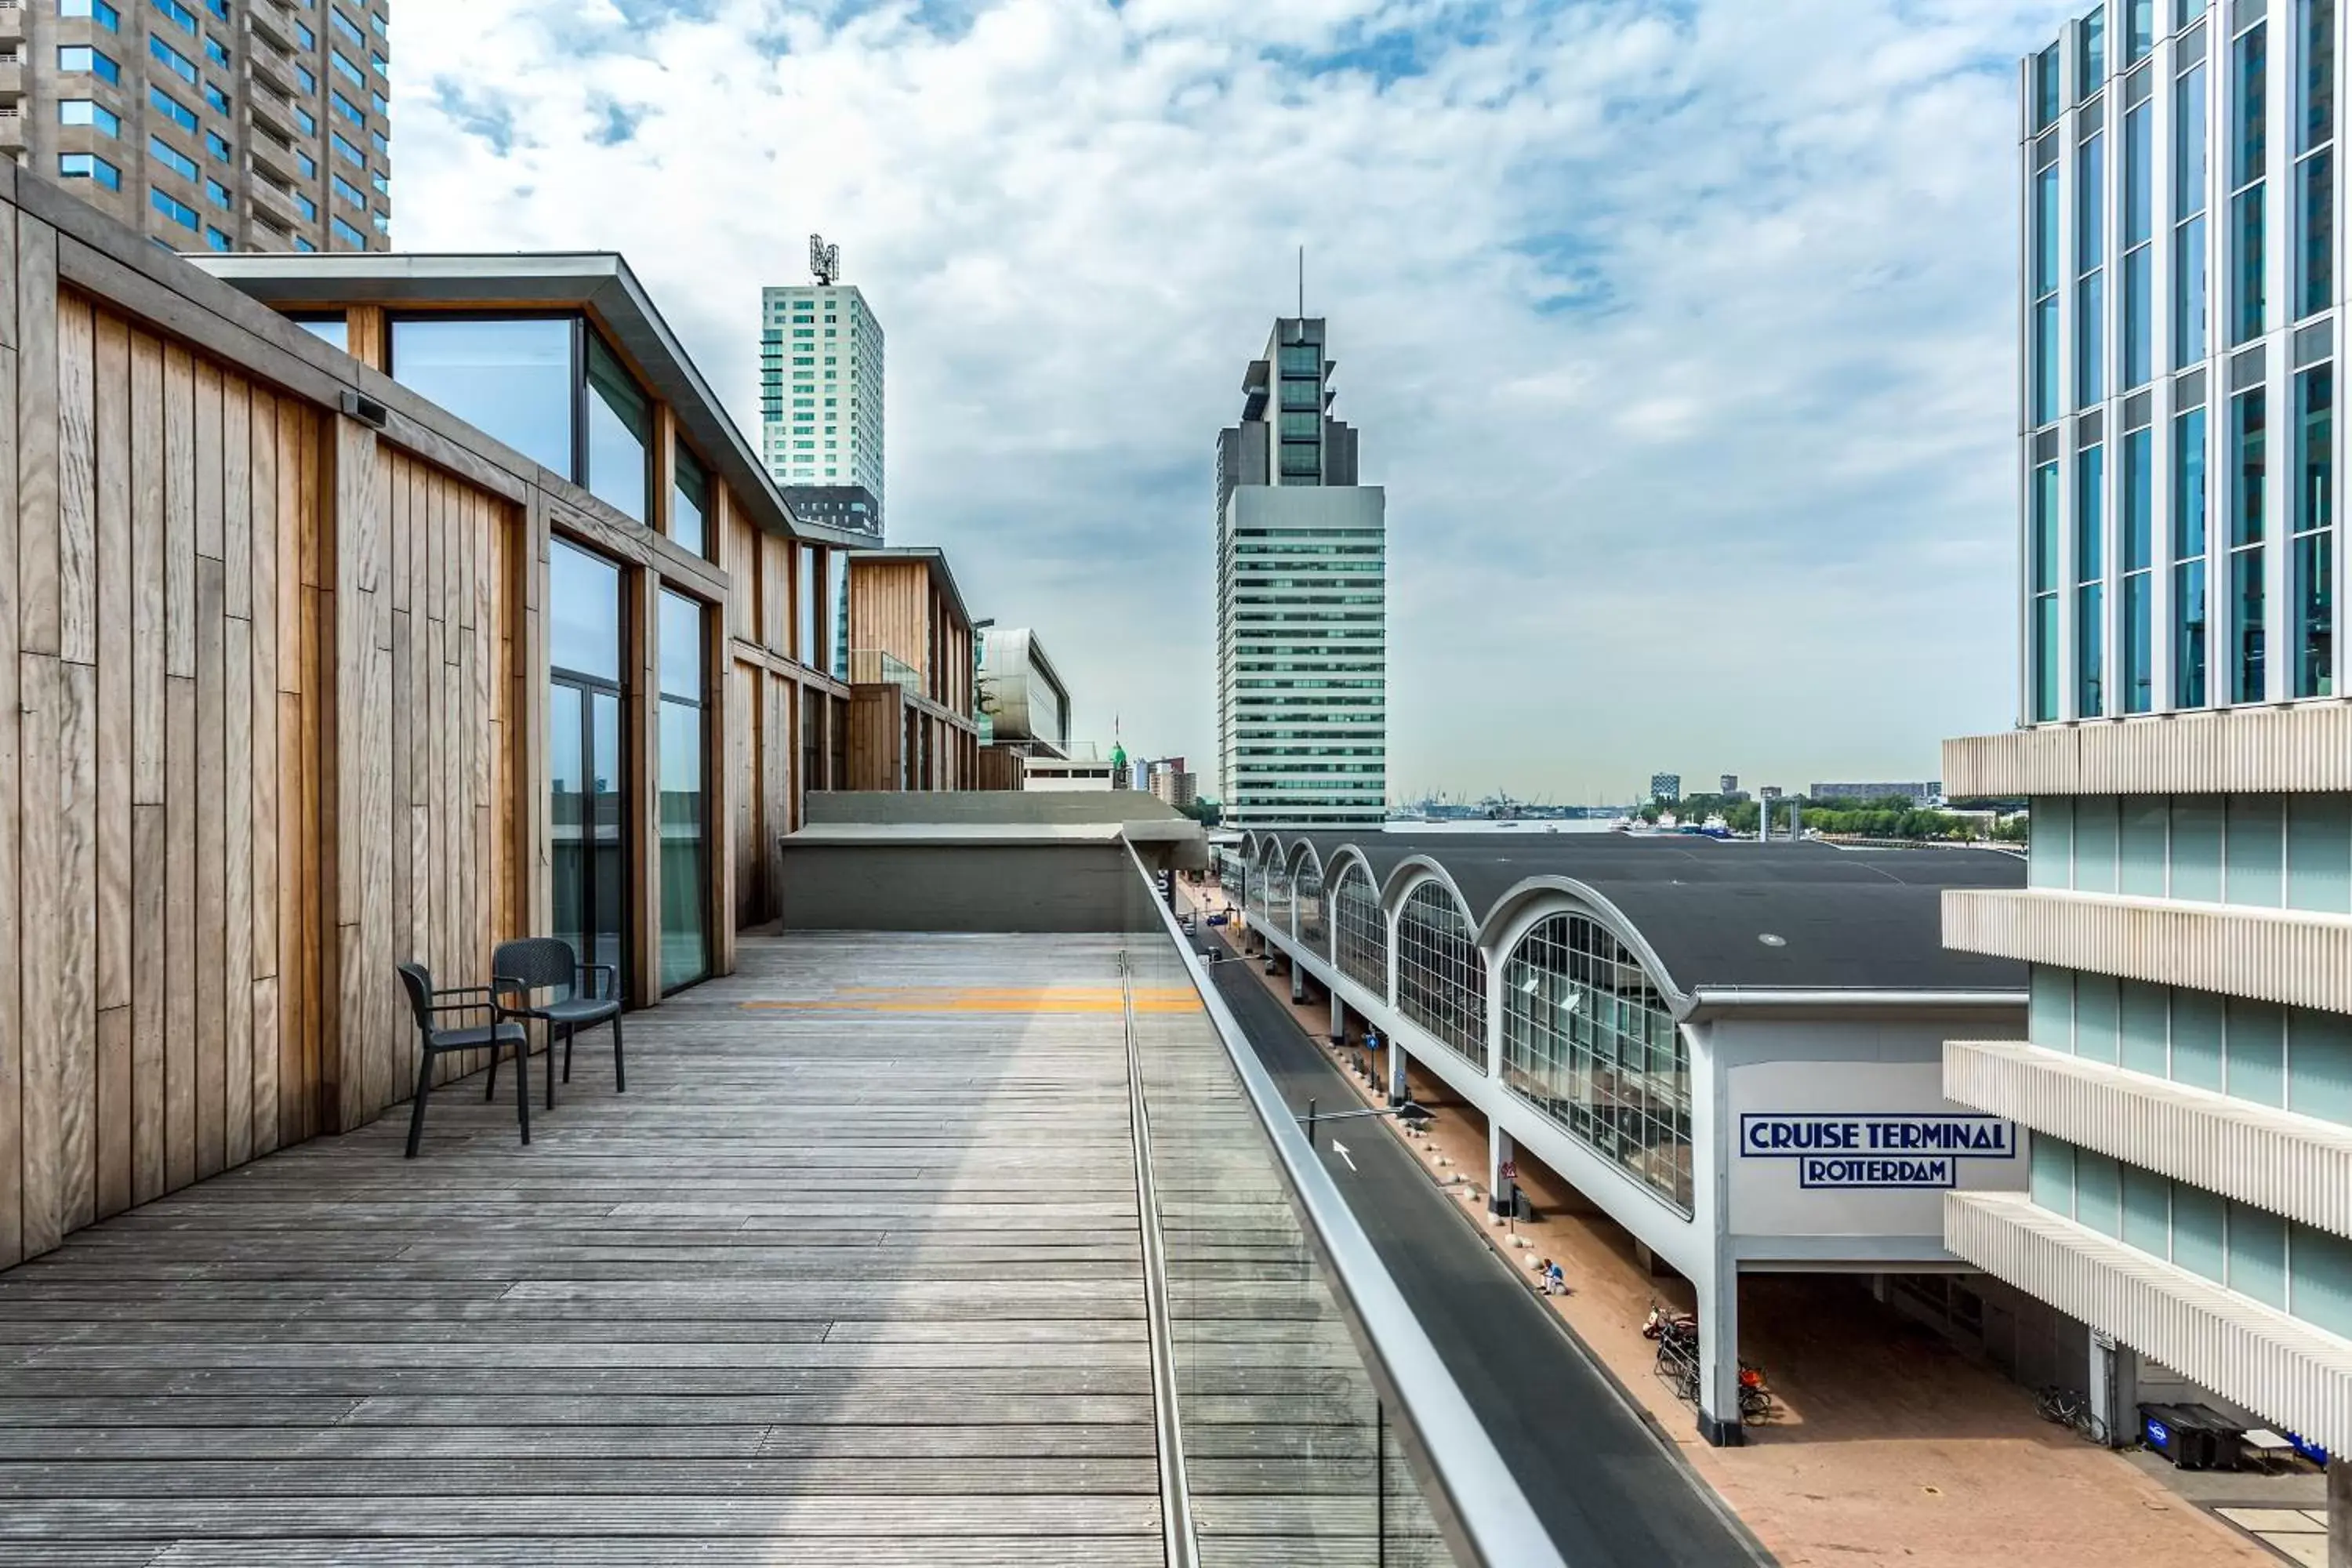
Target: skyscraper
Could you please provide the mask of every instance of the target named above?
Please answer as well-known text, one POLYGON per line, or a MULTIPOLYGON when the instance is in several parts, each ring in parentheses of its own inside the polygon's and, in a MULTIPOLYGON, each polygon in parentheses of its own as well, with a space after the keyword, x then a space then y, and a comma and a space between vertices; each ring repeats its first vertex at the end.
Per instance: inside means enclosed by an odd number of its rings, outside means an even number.
POLYGON ((812 521, 882 534, 884 505, 884 337, 859 289, 838 281, 838 251, 812 237, 812 263, 817 280, 808 285, 770 286, 762 289, 762 454, 767 468, 797 515, 812 521))
POLYGON ((5 10, 19 20, 0 29, 0 63, 10 68, 0 91, 0 153, 85 196, 93 205, 176 250, 357 251, 388 249, 390 161, 387 0, 320 0, 315 8, 296 11, 267 0, 56 0, 5 10))
POLYGON ((1215 478, 1218 607, 1219 763, 1226 825, 1359 826, 1385 817, 1385 491, 1358 484, 1357 433, 1328 414, 1333 397, 1323 318, 1277 319, 1265 352, 1244 373, 1242 421, 1218 437, 1215 478))
MULTIPOLYGON (((2335 125, 2347 89, 2332 0, 2186 1, 2095 8, 2023 65, 2019 172, 2025 224, 2021 537, 2021 729, 1947 743, 1944 790, 2032 800, 2031 872, 2025 889, 1946 893, 1947 945, 2032 964, 2027 1037, 1948 1043, 1944 1082, 1953 1099, 2030 1128, 2031 1192, 1947 1194, 1946 1245, 2002 1282, 1978 1293, 2014 1342, 2054 1346, 2060 1382, 2084 1388, 2120 1441, 2137 1434, 2133 1386, 2192 1387, 2340 1456, 2352 1443, 2352 1217, 2344 1170, 2352 1133, 2352 762, 2334 621, 2336 307, 2343 299, 2335 125)), ((2338 1531, 2352 1531, 2352 1479, 2340 1458, 2329 1489, 2338 1531)))

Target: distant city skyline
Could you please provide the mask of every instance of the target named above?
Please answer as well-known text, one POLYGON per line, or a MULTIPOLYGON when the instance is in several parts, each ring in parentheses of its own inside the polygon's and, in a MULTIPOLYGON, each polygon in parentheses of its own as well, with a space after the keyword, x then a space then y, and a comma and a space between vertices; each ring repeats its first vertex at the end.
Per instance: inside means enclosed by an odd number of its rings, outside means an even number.
POLYGON ((1020 0, 759 13, 725 7, 583 15, 519 0, 402 0, 400 246, 421 250, 572 246, 623 249, 746 431, 758 431, 760 287, 803 277, 810 232, 834 242, 890 330, 890 539, 952 551, 976 614, 1040 629, 1073 689, 1075 736, 1108 739, 1114 711, 1140 752, 1214 756, 1213 596, 1202 434, 1232 418, 1236 352, 1298 302, 1297 246, 1307 245, 1306 310, 1345 322, 1349 419, 1374 434, 1362 477, 1391 493, 1390 790, 1615 798, 1662 764, 1777 782, 1932 774, 1939 740, 2016 721, 2019 644, 2005 605, 2015 555, 2015 63, 2072 13, 2039 0, 1867 0, 1767 6, 1742 0, 1432 11, 1412 28, 1375 4, 1045 6, 1020 0), (1106 101, 1131 134, 1099 134, 1106 101))

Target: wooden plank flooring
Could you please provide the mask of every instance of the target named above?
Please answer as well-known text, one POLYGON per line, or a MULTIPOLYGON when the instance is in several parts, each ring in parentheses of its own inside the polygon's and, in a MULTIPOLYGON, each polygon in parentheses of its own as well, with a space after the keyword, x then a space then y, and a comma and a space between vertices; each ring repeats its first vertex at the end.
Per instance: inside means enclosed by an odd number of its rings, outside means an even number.
MULTIPOLYGON (((0 1563, 171 1564, 739 1563, 1142 1565, 1163 1560, 1118 937, 835 935, 741 939, 739 973, 629 1018, 631 1093, 613 1094, 608 1037, 590 1038, 554 1112, 534 1111, 534 1144, 517 1144, 510 1067, 487 1105, 479 1074, 435 1094, 420 1161, 403 1162, 405 1115, 269 1155, 69 1237, 58 1250, 0 1276, 0 1563)), ((1187 1468, 1205 1567, 1444 1563, 1393 1442, 1382 1447, 1367 1379, 1306 1247, 1257 1126, 1170 952, 1134 980, 1171 1291, 1187 1468)))
MULTIPOLYGON (((646 1563, 1147 1564, 1162 1555, 1119 1013, 1024 1009, 1003 988, 1116 985, 1116 938, 747 936, 739 972, 628 1020, 630 1093, 614 1096, 605 1038, 585 1040, 554 1112, 533 1111, 533 1145, 517 1146, 509 1068, 488 1106, 478 1075, 435 1094, 420 1161, 401 1160, 405 1115, 271 1155, 85 1230, 0 1279, 0 1561, 66 1564, 646 1563)), ((1238 1325, 1265 1387, 1311 1407, 1328 1399, 1328 1373, 1294 1355, 1297 1321, 1238 1325)), ((1213 1439, 1192 1462, 1245 1489, 1266 1462, 1253 1444, 1223 1459, 1213 1439)), ((1250 1320, 1252 1289, 1240 1284, 1220 1310, 1250 1320)))

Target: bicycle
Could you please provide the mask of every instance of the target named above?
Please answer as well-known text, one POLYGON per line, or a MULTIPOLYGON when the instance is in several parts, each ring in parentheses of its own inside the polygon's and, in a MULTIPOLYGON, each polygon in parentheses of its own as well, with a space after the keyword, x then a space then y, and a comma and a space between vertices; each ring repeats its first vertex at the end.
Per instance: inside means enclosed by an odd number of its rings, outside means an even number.
POLYGON ((2042 1419, 2075 1431, 2087 1440, 2104 1445, 2107 1442, 2109 1434, 2107 1423, 2092 1406, 2087 1397, 2080 1392, 2055 1385, 2045 1385, 2037 1393, 2036 1412, 2042 1419))

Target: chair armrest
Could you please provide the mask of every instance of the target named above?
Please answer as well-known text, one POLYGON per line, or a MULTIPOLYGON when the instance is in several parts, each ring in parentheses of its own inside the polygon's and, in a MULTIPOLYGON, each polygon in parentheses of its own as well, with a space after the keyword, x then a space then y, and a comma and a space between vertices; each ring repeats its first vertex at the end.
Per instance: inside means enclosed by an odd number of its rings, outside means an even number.
POLYGON ((589 993, 598 1000, 617 1000, 617 965, 596 963, 579 964, 579 973, 584 975, 602 974, 610 977, 610 984, 600 992, 589 993))
POLYGON ((517 1019, 535 1018, 545 1019, 547 1016, 544 1011, 527 1005, 531 988, 519 978, 510 976, 494 976, 489 988, 498 999, 495 1004, 496 1010, 501 1016, 517 1019), (510 996, 514 1001, 506 1001, 510 996))

